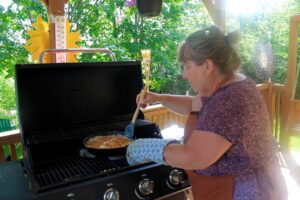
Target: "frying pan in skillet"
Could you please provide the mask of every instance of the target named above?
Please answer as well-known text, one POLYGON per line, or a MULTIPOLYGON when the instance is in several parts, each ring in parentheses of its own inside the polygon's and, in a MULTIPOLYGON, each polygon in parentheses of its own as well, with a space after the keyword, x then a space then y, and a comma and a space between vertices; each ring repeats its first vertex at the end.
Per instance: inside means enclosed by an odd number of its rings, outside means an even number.
POLYGON ((126 148, 132 141, 133 140, 123 135, 122 136, 122 132, 119 132, 115 131, 117 132, 112 132, 108 134, 103 135, 105 134, 92 135, 85 138, 84 137, 83 143, 86 149, 91 153, 96 155, 100 154, 113 155, 121 155, 126 153, 126 148))

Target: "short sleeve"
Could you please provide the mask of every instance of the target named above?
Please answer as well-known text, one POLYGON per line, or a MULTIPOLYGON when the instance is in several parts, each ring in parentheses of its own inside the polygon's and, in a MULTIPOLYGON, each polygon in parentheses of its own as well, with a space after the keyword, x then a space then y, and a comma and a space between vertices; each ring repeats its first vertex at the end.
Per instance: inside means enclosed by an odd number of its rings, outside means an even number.
POLYGON ((244 113, 243 108, 240 103, 231 101, 235 98, 230 97, 231 100, 227 99, 220 99, 216 98, 216 99, 212 101, 208 101, 202 108, 197 122, 196 129, 199 130, 213 132, 221 136, 230 142, 234 144, 240 142, 242 138, 243 133, 243 129, 245 122, 245 118, 242 113, 244 113))
POLYGON ((231 148, 216 162, 212 165, 205 169, 197 170, 197 173, 204 175, 215 176, 213 175, 243 174, 255 168, 259 168, 263 166, 276 156, 276 148, 274 144, 272 135, 270 134, 271 130, 270 123, 268 115, 268 111, 263 98, 258 91, 254 82, 249 79, 242 81, 233 83, 223 87, 211 96, 202 99, 203 104, 201 108, 196 126, 196 130, 208 131, 219 135, 233 144, 231 148))

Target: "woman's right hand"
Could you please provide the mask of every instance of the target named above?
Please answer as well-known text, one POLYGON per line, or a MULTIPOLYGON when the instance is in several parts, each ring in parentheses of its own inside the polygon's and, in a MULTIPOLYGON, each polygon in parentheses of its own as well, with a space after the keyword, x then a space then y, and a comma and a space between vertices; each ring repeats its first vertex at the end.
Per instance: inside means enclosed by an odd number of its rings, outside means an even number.
POLYGON ((136 100, 137 105, 140 105, 141 108, 145 108, 150 104, 155 103, 153 102, 158 102, 160 101, 160 97, 161 95, 157 93, 151 92, 146 92, 144 98, 141 98, 141 96, 142 92, 137 95, 136 100))

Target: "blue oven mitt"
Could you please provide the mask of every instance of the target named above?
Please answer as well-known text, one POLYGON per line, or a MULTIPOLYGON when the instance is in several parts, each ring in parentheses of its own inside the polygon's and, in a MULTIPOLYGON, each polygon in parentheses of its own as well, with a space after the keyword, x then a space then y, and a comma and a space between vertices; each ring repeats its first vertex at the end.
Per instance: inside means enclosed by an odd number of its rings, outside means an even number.
POLYGON ((163 164, 167 164, 166 163, 163 156, 164 155, 164 151, 167 145, 171 143, 178 143, 178 141, 174 140, 164 139, 160 139, 149 138, 145 139, 138 139, 132 142, 127 148, 127 154, 126 152, 127 161, 130 165, 134 165, 140 163, 142 163, 148 161, 152 161, 163 164))

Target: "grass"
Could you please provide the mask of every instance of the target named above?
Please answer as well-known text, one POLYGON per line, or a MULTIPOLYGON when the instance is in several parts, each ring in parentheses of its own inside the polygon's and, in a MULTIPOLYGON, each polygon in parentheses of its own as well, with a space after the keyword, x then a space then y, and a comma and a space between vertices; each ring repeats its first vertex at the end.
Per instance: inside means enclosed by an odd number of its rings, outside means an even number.
POLYGON ((291 143, 290 144, 291 150, 295 150, 300 151, 300 136, 292 136, 291 139, 291 143))
MULTIPOLYGON (((16 145, 17 157, 18 159, 22 159, 23 157, 22 149, 21 147, 21 143, 16 143, 18 144, 14 144, 16 145)), ((9 145, 5 145, 4 148, 5 157, 9 156, 10 154, 10 149, 9 145)))

